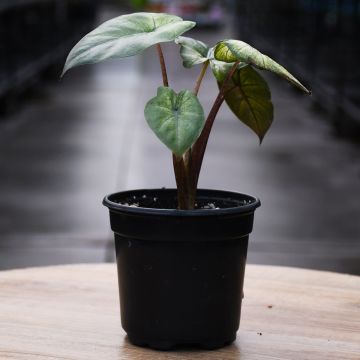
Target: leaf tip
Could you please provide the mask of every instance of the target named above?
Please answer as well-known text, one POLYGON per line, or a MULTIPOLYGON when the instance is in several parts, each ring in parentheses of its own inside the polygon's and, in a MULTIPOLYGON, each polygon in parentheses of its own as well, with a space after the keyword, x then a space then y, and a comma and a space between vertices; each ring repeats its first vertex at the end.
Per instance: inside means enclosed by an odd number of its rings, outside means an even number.
POLYGON ((192 21, 184 21, 187 23, 191 26, 191 28, 195 27, 196 26, 196 22, 192 21))
POLYGON ((61 80, 64 76, 73 66, 72 67, 69 61, 69 56, 71 55, 68 55, 68 58, 66 60, 60 76, 60 78, 61 80))
POLYGON ((302 90, 305 94, 310 96, 311 94, 312 96, 312 92, 311 89, 309 89, 302 84, 303 83, 298 82, 298 84, 296 84, 300 90, 302 90))
POLYGON ((174 41, 176 44, 181 45, 182 38, 181 40, 182 36, 179 36, 175 38, 174 41))
POLYGON ((59 79, 61 80, 64 76, 67 71, 68 70, 64 67, 60 75, 59 79))

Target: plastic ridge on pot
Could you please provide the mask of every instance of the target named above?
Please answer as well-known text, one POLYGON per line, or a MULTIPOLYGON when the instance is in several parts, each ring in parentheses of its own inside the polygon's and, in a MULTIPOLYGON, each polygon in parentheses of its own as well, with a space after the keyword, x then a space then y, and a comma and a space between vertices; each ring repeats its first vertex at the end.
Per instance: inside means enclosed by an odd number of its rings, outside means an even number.
POLYGON ((186 217, 199 216, 217 216, 221 214, 241 213, 252 212, 261 205, 260 200, 256 197, 231 191, 204 189, 197 189, 198 198, 208 198, 212 200, 227 200, 231 201, 233 205, 227 208, 213 209, 180 210, 175 208, 165 209, 142 207, 133 207, 119 203, 120 200, 132 199, 135 195, 136 199, 140 199, 145 195, 148 197, 153 197, 160 192, 166 193, 170 197, 173 202, 177 196, 177 189, 158 188, 160 189, 144 189, 130 190, 111 194, 104 197, 103 204, 111 210, 122 212, 149 214, 163 214, 167 216, 182 216, 186 217), (250 202, 247 204, 242 203, 244 200, 250 202))

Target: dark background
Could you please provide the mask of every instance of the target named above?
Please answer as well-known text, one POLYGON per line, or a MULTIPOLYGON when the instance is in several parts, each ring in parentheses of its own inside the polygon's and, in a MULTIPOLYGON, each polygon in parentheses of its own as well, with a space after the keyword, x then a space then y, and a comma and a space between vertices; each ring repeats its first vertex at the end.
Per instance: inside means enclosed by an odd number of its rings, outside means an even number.
MULTIPOLYGON (((200 183, 201 187, 235 190, 260 196, 263 206, 256 212, 255 228, 250 241, 249 262, 303 267, 360 274, 360 112, 359 27, 360 5, 358 0, 323 0, 181 1, 156 1, 24 0, 1 0, 0 9, 0 269, 68 263, 114 261, 114 252, 107 212, 101 205, 104 194, 123 189, 174 186, 170 153, 148 129, 143 117, 143 106, 154 94, 161 81, 156 53, 150 48, 141 56, 74 69, 60 82, 59 77, 67 53, 81 37, 106 19, 126 13, 143 10, 174 12, 185 18, 197 21, 199 27, 188 35, 212 44, 224 38, 238 38, 251 44, 284 65, 314 92, 310 98, 271 74, 264 74, 270 83, 275 109, 275 122, 260 148, 254 134, 237 120, 225 106, 220 112, 210 139, 200 183)), ((187 70, 182 67, 176 44, 164 44, 164 49, 171 86, 176 90, 191 89, 200 68, 187 70)), ((217 93, 217 87, 209 71, 200 92, 200 98, 207 111, 217 93)))

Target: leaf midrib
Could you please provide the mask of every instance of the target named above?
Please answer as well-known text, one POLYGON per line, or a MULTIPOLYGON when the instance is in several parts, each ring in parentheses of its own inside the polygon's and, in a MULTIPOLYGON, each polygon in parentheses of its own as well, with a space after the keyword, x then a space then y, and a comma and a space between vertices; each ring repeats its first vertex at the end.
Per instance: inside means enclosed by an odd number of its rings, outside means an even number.
MULTIPOLYGON (((122 39, 126 39, 134 37, 145 36, 150 36, 156 33, 162 32, 162 31, 166 30, 163 28, 169 25, 175 24, 181 21, 175 21, 177 22, 173 22, 160 26, 156 27, 155 23, 154 26, 155 26, 153 30, 149 32, 144 31, 136 33, 119 36, 117 36, 113 35, 111 38, 107 39, 96 45, 94 46, 97 47, 103 45, 110 42, 116 41, 122 39)), ((95 34, 92 36, 100 36, 96 34, 95 34)), ((91 50, 87 49, 83 52, 91 50)), ((155 21, 154 19, 153 17, 153 21, 155 21)))

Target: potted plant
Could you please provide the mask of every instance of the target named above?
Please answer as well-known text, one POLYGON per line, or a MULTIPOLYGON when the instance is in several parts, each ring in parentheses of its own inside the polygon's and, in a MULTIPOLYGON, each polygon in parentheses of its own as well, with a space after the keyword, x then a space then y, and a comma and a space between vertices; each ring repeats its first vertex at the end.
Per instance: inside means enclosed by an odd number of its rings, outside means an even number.
POLYGON ((110 210, 111 227, 115 234, 122 325, 132 343, 160 349, 167 349, 180 344, 196 344, 213 349, 232 342, 235 338, 239 325, 248 236, 252 230, 254 211, 261 203, 256 197, 227 191, 197 189, 199 175, 210 132, 219 109, 225 101, 237 118, 253 130, 258 136, 261 142, 273 120, 273 109, 269 87, 256 69, 268 70, 284 78, 308 94, 308 90, 283 67, 270 58, 244 42, 237 40, 223 40, 211 47, 200 41, 180 35, 194 27, 194 23, 169 14, 151 13, 134 13, 109 20, 82 38, 69 54, 62 74, 78 65, 95 63, 111 58, 122 58, 139 54, 151 46, 156 45, 161 67, 163 86, 158 87, 156 96, 149 100, 144 111, 147 122, 156 135, 172 152, 177 189, 160 189, 125 191, 106 196, 103 202, 110 210), (184 67, 188 68, 202 63, 200 72, 192 91, 186 90, 177 93, 169 87, 165 62, 160 42, 174 42, 179 45, 184 67), (208 68, 212 70, 219 87, 219 91, 207 118, 197 96, 203 78, 208 68))

